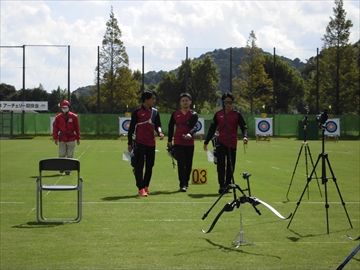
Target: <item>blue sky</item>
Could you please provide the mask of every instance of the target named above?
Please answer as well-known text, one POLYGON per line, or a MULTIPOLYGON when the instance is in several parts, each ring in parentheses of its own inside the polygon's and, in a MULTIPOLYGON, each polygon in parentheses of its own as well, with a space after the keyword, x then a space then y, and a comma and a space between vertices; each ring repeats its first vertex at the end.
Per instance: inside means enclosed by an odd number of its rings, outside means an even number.
MULTIPOLYGON (((68 46, 70 45, 70 91, 94 83, 97 60, 97 46, 101 46, 110 12, 112 6, 122 32, 122 39, 129 57, 131 69, 141 70, 141 54, 143 45, 145 53, 145 72, 162 70, 167 71, 177 68, 186 57, 187 46, 190 58, 198 57, 205 52, 232 47, 244 47, 251 31, 255 32, 258 47, 272 53, 275 46, 277 54, 293 59, 298 58, 304 62, 316 54, 316 49, 323 46, 322 38, 333 13, 334 1, 322 0, 318 1, 186 1, 15 1, 1 0, 1 46, 18 46, 27 45, 25 51, 25 88, 37 87, 41 83, 48 92, 58 87, 67 88, 68 46), (43 46, 37 45, 64 45, 63 47, 43 46)), ((13 85, 18 89, 22 89, 22 48, 1 48, 1 82, 13 85)), ((351 30, 350 43, 359 40, 360 11, 359 1, 344 0, 344 7, 348 17, 354 25, 351 30)))

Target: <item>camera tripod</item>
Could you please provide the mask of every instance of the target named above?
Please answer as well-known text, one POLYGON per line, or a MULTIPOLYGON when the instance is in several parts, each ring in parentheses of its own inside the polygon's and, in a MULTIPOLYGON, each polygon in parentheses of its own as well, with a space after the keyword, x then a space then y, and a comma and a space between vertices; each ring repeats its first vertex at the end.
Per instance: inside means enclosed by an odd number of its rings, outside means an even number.
MULTIPOLYGON (((305 156, 306 178, 307 176, 307 179, 309 175, 308 172, 308 159, 307 157, 309 153, 309 155, 312 166, 313 169, 314 167, 314 163, 311 155, 310 148, 307 141, 306 140, 306 135, 307 119, 308 117, 307 116, 301 121, 303 122, 303 126, 304 140, 302 143, 296 162, 294 170, 292 175, 286 196, 287 200, 289 200, 288 197, 288 196, 297 167, 303 148, 304 148, 305 156)), ((316 181, 317 179, 317 183, 319 190, 321 198, 322 196, 322 195, 318 179, 318 178, 315 171, 314 173, 316 181)), ((308 194, 308 199, 309 197, 309 188, 307 188, 308 194)))
POLYGON ((325 196, 326 221, 327 227, 327 234, 329 234, 329 225, 328 212, 329 206, 328 202, 327 185, 328 179, 326 175, 326 165, 327 165, 331 173, 331 178, 334 182, 344 209, 349 222, 351 228, 353 228, 351 221, 346 208, 345 203, 340 192, 340 190, 337 183, 337 180, 331 167, 330 162, 328 156, 328 154, 324 152, 324 143, 325 121, 319 126, 322 130, 322 153, 320 154, 319 155, 314 167, 310 175, 307 179, 306 185, 302 193, 292 216, 287 227, 288 229, 292 221, 299 206, 303 196, 309 184, 312 179, 312 177, 320 160, 321 160, 322 169, 322 173, 321 177, 323 186, 324 184, 325 196))

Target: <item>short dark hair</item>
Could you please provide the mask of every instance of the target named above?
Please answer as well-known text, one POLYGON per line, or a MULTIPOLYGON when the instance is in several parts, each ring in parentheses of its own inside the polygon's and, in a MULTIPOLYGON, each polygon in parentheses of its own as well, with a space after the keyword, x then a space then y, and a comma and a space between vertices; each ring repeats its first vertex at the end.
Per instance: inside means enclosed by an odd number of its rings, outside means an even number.
POLYGON ((145 99, 146 100, 152 99, 151 98, 154 94, 156 97, 156 93, 154 91, 148 90, 143 92, 141 98, 143 103, 144 101, 145 103, 145 99))
POLYGON ((222 95, 221 100, 223 101, 228 97, 232 99, 233 102, 234 100, 234 94, 233 96, 232 92, 226 92, 222 95))
POLYGON ((186 92, 187 93, 183 93, 179 96, 179 100, 181 100, 181 98, 186 97, 191 100, 192 100, 192 98, 190 94, 186 92))

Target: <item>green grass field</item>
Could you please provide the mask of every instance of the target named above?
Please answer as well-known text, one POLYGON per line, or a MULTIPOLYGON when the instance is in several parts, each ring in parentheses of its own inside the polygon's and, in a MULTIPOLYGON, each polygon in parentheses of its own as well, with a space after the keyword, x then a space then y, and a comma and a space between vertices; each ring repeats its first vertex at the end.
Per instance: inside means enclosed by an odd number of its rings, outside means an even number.
MULTIPOLYGON (((360 200, 359 141, 326 142, 325 148, 340 191, 340 195, 327 165, 326 166, 328 207, 329 235, 327 230, 324 186, 321 182, 322 170, 321 158, 315 172, 319 179, 312 178, 288 229, 289 220, 283 221, 262 205, 258 205, 261 215, 257 214, 251 205, 246 203, 230 212, 224 213, 211 233, 203 234, 201 230, 207 230, 220 210, 234 199, 233 194, 224 194, 205 220, 201 219, 219 197, 215 165, 207 161, 207 157, 202 148, 203 142, 197 141, 193 169, 207 168, 207 184, 190 186, 187 193, 178 192, 178 179, 166 150, 166 140, 157 142, 157 155, 150 188, 151 196, 144 198, 138 197, 131 165, 122 160, 122 152, 127 150, 126 140, 82 140, 74 155, 81 163, 81 176, 83 180, 83 220, 78 224, 40 224, 35 220, 36 182, 39 160, 57 156, 57 147, 49 138, 37 137, 30 140, 0 140, 1 206, 0 269, 7 269, 322 269, 336 269, 359 243, 348 239, 347 234, 355 238, 360 235, 360 200), (254 245, 241 244, 238 248, 231 243, 240 233, 240 212, 242 217, 244 239, 254 245), (343 198, 353 228, 351 228, 339 195, 343 198)), ((294 139, 272 138, 270 142, 250 140, 245 154, 241 141, 238 148, 234 180, 245 190, 246 182, 242 177, 243 172, 250 173, 251 195, 268 203, 285 216, 293 213, 307 182, 305 165, 307 159, 309 175, 313 170, 309 155, 305 156, 305 147, 299 157, 302 142, 294 139), (296 171, 295 166, 298 156, 299 160, 296 171)), ((73 214, 75 197, 74 193, 49 192, 45 197, 46 216, 73 214)), ((63 184, 75 179, 74 173, 69 177, 52 171, 43 178, 50 184, 63 184)), ((314 164, 322 151, 321 140, 308 142, 314 164)), ((343 269, 360 269, 360 252, 343 269)))

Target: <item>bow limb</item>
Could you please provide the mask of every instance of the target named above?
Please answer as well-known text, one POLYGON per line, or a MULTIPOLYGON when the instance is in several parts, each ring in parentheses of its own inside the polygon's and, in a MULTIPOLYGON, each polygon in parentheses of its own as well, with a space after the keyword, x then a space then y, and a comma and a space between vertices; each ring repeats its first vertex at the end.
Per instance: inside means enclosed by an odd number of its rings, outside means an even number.
POLYGON ((286 218, 280 214, 277 210, 270 205, 265 202, 260 200, 261 199, 255 198, 253 198, 254 200, 260 204, 264 205, 266 207, 270 210, 277 216, 281 219, 285 220, 290 218, 292 215, 292 213, 286 218))
POLYGON ((218 214, 214 220, 210 227, 207 231, 203 230, 201 231, 205 234, 210 233, 215 226, 218 220, 221 216, 225 210, 225 206, 218 214))

